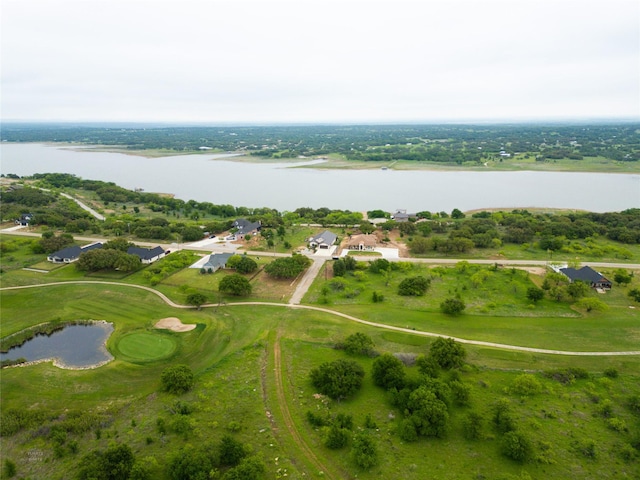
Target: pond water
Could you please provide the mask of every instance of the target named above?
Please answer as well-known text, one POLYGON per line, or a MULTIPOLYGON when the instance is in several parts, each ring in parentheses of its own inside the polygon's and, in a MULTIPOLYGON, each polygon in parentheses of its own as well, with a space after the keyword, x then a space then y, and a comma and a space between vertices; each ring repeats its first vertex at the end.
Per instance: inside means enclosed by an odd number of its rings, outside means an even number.
POLYGON ((87 325, 70 325, 49 335, 37 335, 20 346, 12 348, 6 353, 0 354, 0 360, 15 360, 19 358, 24 358, 29 362, 55 359, 55 365, 65 368, 88 368, 98 366, 109 361, 113 358, 105 346, 106 341, 114 329, 112 324, 105 322, 97 322, 87 325))
POLYGON ((248 163, 227 160, 230 155, 205 154, 150 158, 114 153, 96 152, 86 148, 75 150, 49 145, 3 143, 0 147, 1 158, 0 173, 13 173, 21 176, 47 172, 70 173, 86 179, 110 181, 128 189, 141 188, 150 192, 172 193, 179 199, 252 207, 270 207, 286 212, 301 207, 348 209, 353 211, 406 209, 411 212, 426 210, 450 212, 454 207, 463 210, 486 208, 551 208, 580 209, 596 212, 617 211, 640 206, 640 174, 624 174, 522 171, 501 172, 465 171, 431 171, 427 170, 401 171, 375 169, 365 170, 337 170, 312 168, 313 162, 287 163, 248 163))

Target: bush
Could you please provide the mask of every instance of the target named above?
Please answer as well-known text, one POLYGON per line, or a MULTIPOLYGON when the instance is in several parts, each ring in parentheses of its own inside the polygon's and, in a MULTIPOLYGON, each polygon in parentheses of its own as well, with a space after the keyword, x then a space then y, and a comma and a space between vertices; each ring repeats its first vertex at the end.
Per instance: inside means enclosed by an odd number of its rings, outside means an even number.
POLYGON ((328 430, 324 441, 324 445, 328 448, 333 449, 339 449, 343 447, 348 443, 349 435, 349 429, 341 428, 336 425, 332 425, 328 430))
POLYGON ((176 394, 181 394, 187 392, 193 387, 195 382, 194 375, 189 366, 180 364, 168 367, 161 372, 161 381, 163 390, 176 394))
POLYGON ((234 274, 228 275, 221 279, 218 288, 220 292, 236 296, 246 296, 250 295, 252 291, 252 287, 248 279, 238 273, 234 274))
POLYGON ((357 466, 363 469, 368 469, 374 466, 378 463, 378 454, 376 446, 372 438, 365 433, 357 433, 353 439, 353 444, 351 452, 351 458, 357 466))
POLYGON ((406 374, 404 366, 400 360, 390 353, 385 353, 375 359, 372 365, 372 377, 375 384, 387 390, 392 388, 401 389, 404 387, 406 374))
POLYGON ((362 380, 365 374, 364 370, 357 362, 346 360, 335 360, 337 361, 324 363, 310 372, 310 377, 313 384, 320 392, 334 399, 340 400, 349 397, 359 390, 362 384, 362 380))
POLYGON ((484 421, 483 417, 479 413, 475 412, 469 412, 462 422, 463 436, 468 440, 476 440, 482 438, 482 433, 484 421))
POLYGON ((538 393, 542 390, 542 385, 533 375, 529 374, 520 374, 514 381, 511 387, 511 391, 515 394, 523 396, 529 396, 534 395, 538 393))
POLYGON ((431 281, 423 276, 414 276, 403 279, 400 283, 398 287, 398 294, 402 296, 423 296, 427 291, 430 285, 431 281))
POLYGON ((347 337, 342 344, 342 346, 347 353, 351 355, 360 355, 371 356, 373 352, 374 342, 368 335, 358 332, 347 337))
POLYGON ((440 304, 440 308, 443 313, 450 315, 457 315, 463 312, 466 306, 462 300, 458 298, 447 298, 440 304))
POLYGON ((530 441, 523 433, 515 431, 511 431, 506 433, 505 434, 501 442, 501 452, 507 457, 519 462, 524 462, 530 458, 532 453, 532 447, 530 441))
POLYGON ((429 351, 429 357, 438 365, 444 369, 460 368, 464 363, 464 359, 466 356, 466 352, 462 345, 450 338, 438 337, 432 344, 429 351))

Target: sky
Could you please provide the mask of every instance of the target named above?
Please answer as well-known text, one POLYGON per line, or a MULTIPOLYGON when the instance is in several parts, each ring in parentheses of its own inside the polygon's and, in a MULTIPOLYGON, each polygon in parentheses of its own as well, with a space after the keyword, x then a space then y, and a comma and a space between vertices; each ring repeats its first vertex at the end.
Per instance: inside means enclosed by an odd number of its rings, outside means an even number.
POLYGON ((640 2, 633 0, 413 0, 298 0, 294 1, 200 0, 1 0, 0 115, 3 121, 90 121, 240 124, 299 123, 373 123, 621 119, 640 120, 640 2))

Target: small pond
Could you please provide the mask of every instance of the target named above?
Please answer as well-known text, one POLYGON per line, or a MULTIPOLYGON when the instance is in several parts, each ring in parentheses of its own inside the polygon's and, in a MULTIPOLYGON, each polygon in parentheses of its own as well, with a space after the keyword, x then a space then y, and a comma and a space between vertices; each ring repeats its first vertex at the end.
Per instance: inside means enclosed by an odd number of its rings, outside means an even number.
POLYGON ((112 324, 105 322, 97 322, 86 325, 70 325, 49 335, 37 335, 20 346, 12 348, 6 353, 0 354, 0 360, 15 360, 19 358, 24 358, 29 362, 48 360, 54 360, 54 364, 62 368, 78 369, 95 367, 114 359, 105 347, 106 341, 114 329, 112 324))

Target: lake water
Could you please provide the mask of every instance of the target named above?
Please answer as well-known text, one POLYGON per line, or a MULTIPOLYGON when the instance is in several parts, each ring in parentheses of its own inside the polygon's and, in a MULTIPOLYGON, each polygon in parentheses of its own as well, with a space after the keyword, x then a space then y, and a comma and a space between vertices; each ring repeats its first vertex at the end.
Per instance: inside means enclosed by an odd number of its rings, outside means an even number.
POLYGON ((152 159, 124 154, 74 150, 47 145, 3 143, 0 147, 0 173, 13 173, 21 176, 50 172, 71 173, 86 179, 110 181, 128 189, 141 188, 149 192, 171 193, 180 199, 252 207, 271 207, 285 212, 301 207, 344 209, 355 211, 378 209, 389 211, 404 209, 411 212, 426 210, 450 212, 454 208, 465 210, 484 208, 526 208, 531 207, 580 209, 597 212, 614 211, 640 207, 640 174, 545 172, 518 171, 512 172, 447 171, 337 170, 294 167, 311 163, 246 163, 223 160, 229 156, 210 154, 174 156, 152 159))
POLYGON ((87 368, 99 365, 113 359, 104 344, 114 329, 112 324, 103 322, 86 325, 70 325, 50 335, 37 335, 20 346, 11 349, 6 353, 0 354, 0 360, 15 360, 19 358, 25 358, 28 362, 42 360, 57 359, 57 364, 70 368, 87 368))

